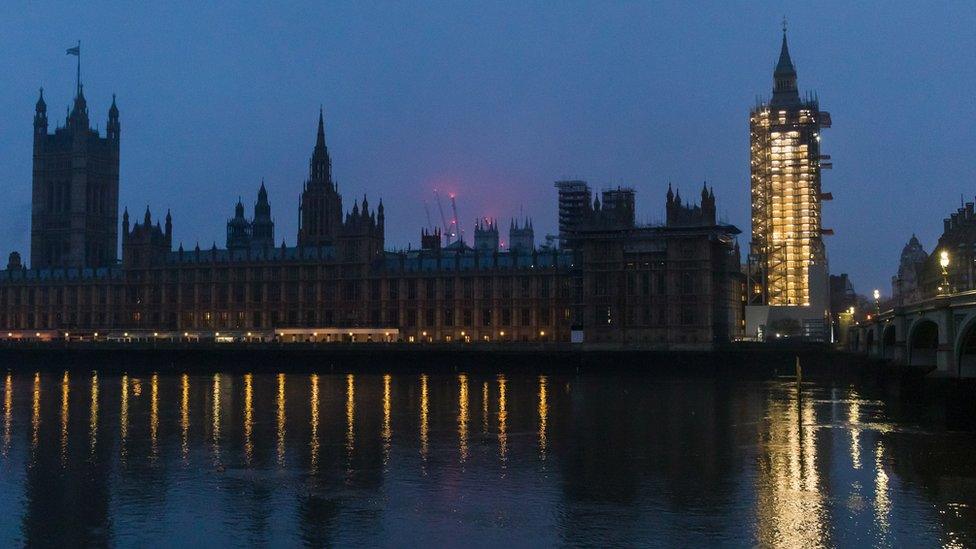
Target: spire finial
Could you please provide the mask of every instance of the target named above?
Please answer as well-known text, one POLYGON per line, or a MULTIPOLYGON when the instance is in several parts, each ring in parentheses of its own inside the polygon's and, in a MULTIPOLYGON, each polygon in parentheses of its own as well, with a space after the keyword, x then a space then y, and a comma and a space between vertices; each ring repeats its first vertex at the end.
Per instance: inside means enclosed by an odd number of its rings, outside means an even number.
POLYGON ((782 18, 782 29, 784 34, 786 34, 787 30, 787 19, 785 15, 782 18))

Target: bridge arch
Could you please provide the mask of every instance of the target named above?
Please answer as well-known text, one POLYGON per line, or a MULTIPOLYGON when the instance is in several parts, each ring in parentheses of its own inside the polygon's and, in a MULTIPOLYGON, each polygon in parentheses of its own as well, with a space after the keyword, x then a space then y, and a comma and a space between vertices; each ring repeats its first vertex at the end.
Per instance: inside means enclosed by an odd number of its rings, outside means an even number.
POLYGON ((893 322, 885 325, 882 333, 881 346, 881 357, 887 360, 891 360, 895 358, 896 348, 896 327, 893 322))
POLYGON ((874 326, 869 326, 865 335, 865 349, 868 355, 874 355, 877 353, 875 333, 875 329, 874 326))
POLYGON ((958 375, 961 377, 976 377, 976 315, 973 315, 964 323, 958 333, 956 349, 957 355, 958 375))
POLYGON ((937 353, 939 345, 940 333, 939 325, 935 321, 923 318, 916 321, 911 327, 908 341, 909 365, 937 368, 937 353))

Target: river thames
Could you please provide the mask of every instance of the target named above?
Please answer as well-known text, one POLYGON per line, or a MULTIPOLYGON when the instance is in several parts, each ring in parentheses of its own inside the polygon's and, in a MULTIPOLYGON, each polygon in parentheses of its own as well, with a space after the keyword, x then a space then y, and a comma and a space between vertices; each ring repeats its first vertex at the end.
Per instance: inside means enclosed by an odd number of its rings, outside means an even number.
POLYGON ((941 405, 911 384, 877 384, 756 380, 607 375, 282 373, 278 374, 111 374, 88 371, 1 373, 3 419, 0 464, 0 544, 164 546, 240 545, 529 546, 561 544, 606 545, 777 545, 803 547, 845 545, 973 546, 976 542, 976 436, 969 425, 955 426, 941 405))

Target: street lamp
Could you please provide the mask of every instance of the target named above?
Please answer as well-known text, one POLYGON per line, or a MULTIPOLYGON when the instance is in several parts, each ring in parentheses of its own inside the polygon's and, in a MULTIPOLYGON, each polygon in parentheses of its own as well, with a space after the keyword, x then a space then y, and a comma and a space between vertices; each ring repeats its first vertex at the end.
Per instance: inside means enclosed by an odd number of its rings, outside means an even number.
POLYGON ((940 254, 940 258, 939 262, 941 267, 942 273, 942 285, 940 289, 943 294, 949 294, 949 286, 948 273, 947 269, 949 265, 949 256, 948 251, 943 250, 940 254))
POLYGON ((876 307, 876 313, 880 315, 880 290, 876 288, 873 292, 873 296, 875 301, 876 307))

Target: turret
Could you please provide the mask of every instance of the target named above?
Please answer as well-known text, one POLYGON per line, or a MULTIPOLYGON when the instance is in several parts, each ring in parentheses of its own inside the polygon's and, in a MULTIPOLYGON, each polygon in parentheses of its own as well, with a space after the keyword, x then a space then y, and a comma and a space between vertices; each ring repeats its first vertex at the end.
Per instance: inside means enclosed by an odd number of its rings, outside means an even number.
POLYGON ((165 220, 165 235, 167 242, 171 244, 172 240, 172 219, 171 214, 168 209, 165 220))
POLYGON ((122 228, 122 232, 123 244, 130 231, 129 215, 126 207, 123 213, 122 228))
POLYGON ((39 98, 36 104, 35 109, 34 127, 35 133, 35 139, 47 135, 48 121, 46 113, 47 109, 43 94, 43 88, 40 88, 39 98))
POLYGON ((114 142, 117 148, 120 134, 119 112, 116 103, 116 97, 114 93, 112 96, 112 103, 109 110, 107 128, 107 136, 109 140, 114 142))
POLYGON ((257 201, 254 207, 254 217, 251 228, 251 248, 257 248, 274 247, 274 222, 271 216, 271 209, 264 181, 262 180, 258 193, 257 201))

